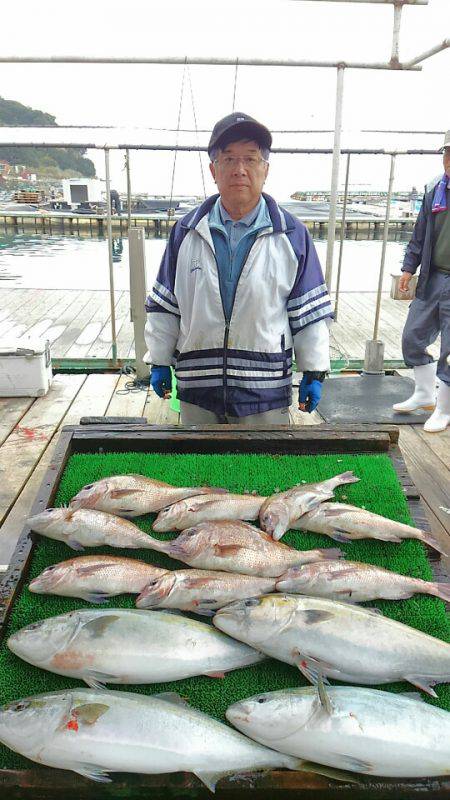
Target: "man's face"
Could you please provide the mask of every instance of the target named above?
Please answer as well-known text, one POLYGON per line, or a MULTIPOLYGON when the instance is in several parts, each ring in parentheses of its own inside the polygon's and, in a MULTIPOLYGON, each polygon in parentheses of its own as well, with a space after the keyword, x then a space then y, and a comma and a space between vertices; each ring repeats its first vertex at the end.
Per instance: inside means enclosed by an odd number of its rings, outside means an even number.
POLYGON ((444 169, 448 177, 449 176, 450 178, 450 146, 448 146, 444 148, 443 159, 444 169))
POLYGON ((237 205, 247 206, 249 210, 257 204, 268 172, 269 164, 262 159, 261 151, 257 143, 253 141, 239 141, 228 145, 220 151, 216 161, 210 164, 210 169, 217 186, 225 207, 237 205))

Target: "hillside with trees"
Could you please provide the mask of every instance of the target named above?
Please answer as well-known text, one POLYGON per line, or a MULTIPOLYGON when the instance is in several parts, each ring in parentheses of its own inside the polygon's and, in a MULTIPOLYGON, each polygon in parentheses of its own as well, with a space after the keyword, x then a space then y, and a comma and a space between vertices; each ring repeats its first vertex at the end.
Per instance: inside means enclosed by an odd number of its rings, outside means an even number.
MULTIPOLYGON (((41 177, 95 177, 95 166, 91 160, 84 157, 85 149, 15 147, 0 147, 0 160, 6 160, 10 165, 22 164, 41 177)), ((58 127, 54 117, 50 114, 25 106, 18 102, 7 100, 0 96, 0 127, 9 126, 21 126, 58 127)))

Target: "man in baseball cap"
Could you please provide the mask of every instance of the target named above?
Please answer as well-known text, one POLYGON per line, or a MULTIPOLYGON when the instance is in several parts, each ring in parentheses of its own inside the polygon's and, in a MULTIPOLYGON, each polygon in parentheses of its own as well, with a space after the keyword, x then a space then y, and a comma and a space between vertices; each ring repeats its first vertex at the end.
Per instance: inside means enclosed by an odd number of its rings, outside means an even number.
POLYGON ((444 174, 431 182, 426 188, 422 204, 411 240, 406 250, 399 289, 406 292, 411 278, 420 265, 420 274, 416 291, 416 297, 411 304, 403 333, 402 342, 403 355, 406 365, 414 368, 415 387, 413 395, 404 401, 394 404, 394 410, 401 412, 412 412, 419 409, 434 410, 424 426, 424 430, 431 433, 443 431, 450 423, 450 130, 445 133, 443 145, 438 151, 443 154, 444 174), (436 363, 429 352, 429 346, 441 335, 440 357, 436 363))
POLYGON ((268 128, 248 114, 233 111, 214 125, 208 146, 211 174, 219 190, 177 223, 173 229, 152 291, 147 299, 146 341, 148 348, 146 360, 152 364, 151 385, 160 396, 168 397, 171 386, 170 365, 175 365, 182 424, 197 425, 229 422, 247 427, 262 424, 289 424, 289 407, 292 397, 292 364, 294 350, 298 369, 303 372, 298 407, 311 412, 320 400, 323 379, 330 366, 328 325, 332 317, 332 308, 315 248, 305 226, 262 190, 268 174, 272 137, 268 128))

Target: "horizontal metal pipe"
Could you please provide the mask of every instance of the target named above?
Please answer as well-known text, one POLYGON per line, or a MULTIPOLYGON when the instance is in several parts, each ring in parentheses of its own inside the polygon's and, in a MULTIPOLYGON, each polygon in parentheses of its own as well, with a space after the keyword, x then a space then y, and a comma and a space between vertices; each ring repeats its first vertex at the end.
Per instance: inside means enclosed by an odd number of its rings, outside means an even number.
MULTIPOLYGON (((139 57, 129 58, 111 57, 69 56, 0 56, 0 63, 8 63, 65 64, 127 64, 134 65, 138 64, 195 65, 236 66, 236 58, 198 57, 181 56, 171 57, 139 57)), ((417 71, 422 68, 416 66, 410 66, 406 67, 402 64, 396 64, 381 62, 371 63, 367 62, 323 61, 268 59, 239 58, 239 66, 272 66, 295 67, 313 67, 336 68, 340 67, 360 69, 397 70, 408 70, 417 71)))
MULTIPOLYGON (((405 5, 428 5, 429 0, 322 0, 328 2, 350 2, 376 4, 405 5)), ((321 0, 312 0, 316 2, 320 2, 321 0)))
MULTIPOLYGON (((101 150, 105 149, 116 150, 134 150, 167 151, 207 152, 207 147, 195 145, 175 145, 117 144, 73 143, 23 142, 19 143, 8 140, 4 142, 1 138, 1 126, 0 129, 0 147, 45 147, 93 149, 101 150)), ((396 150, 379 148, 375 149, 366 148, 362 149, 352 148, 342 148, 340 152, 344 154, 389 155, 435 155, 439 152, 435 149, 416 149, 396 150)), ((333 154, 333 148, 272 148, 270 153, 283 154, 333 154)))
POLYGON ((449 47, 450 47, 450 39, 447 38, 442 42, 429 50, 409 61, 404 64, 402 68, 407 69, 411 68, 415 66, 421 62, 436 54, 449 47))

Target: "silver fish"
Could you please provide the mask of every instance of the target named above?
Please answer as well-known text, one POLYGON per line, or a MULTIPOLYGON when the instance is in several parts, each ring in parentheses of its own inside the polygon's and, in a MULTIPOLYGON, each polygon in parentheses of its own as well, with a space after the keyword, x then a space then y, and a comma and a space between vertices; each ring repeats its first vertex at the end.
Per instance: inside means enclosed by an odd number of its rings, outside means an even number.
POLYGON ((10 650, 27 662, 54 673, 83 680, 91 687, 98 688, 105 683, 134 684, 178 680, 200 674, 222 677, 225 672, 259 662, 264 657, 251 648, 219 632, 209 625, 169 611, 148 612, 121 608, 100 610, 89 609, 74 611, 28 625, 10 636, 7 643, 10 650))
POLYGON ((235 520, 220 520, 215 522, 203 522, 183 531, 177 538, 171 541, 163 541, 148 537, 155 549, 189 565, 204 570, 214 570, 266 577, 279 577, 290 567, 327 559, 337 559, 342 552, 336 548, 299 551, 279 542, 275 542, 269 535, 244 522, 235 520))
POLYGON ((431 695, 436 696, 432 686, 439 683, 450 682, 450 644, 368 609, 353 604, 337 602, 326 599, 284 594, 277 594, 235 602, 217 611, 212 621, 219 629, 275 658, 297 666, 310 682, 317 682, 319 674, 342 681, 358 684, 380 684, 405 680, 431 695))
POLYGON ((75 509, 62 507, 63 508, 50 508, 29 518, 27 522, 31 529, 49 538, 64 542, 74 550, 81 551, 86 547, 96 547, 105 545, 113 547, 137 549, 142 548, 153 549, 147 534, 142 531, 133 523, 112 514, 90 509, 75 509))
POLYGON ((215 610, 235 600, 264 594, 275 591, 275 579, 222 572, 191 569, 185 570, 170 571, 159 577, 155 577, 143 590, 136 601, 136 607, 141 608, 171 608, 194 612, 201 615, 212 616, 215 610))
POLYGON ((330 561, 291 568, 276 583, 277 591, 286 592, 343 601, 348 600, 355 603, 379 599, 388 599, 393 600, 410 598, 416 593, 427 594, 438 597, 450 603, 450 584, 431 582, 393 572, 370 564, 350 561, 330 561))
POLYGON ((256 520, 262 504, 266 498, 256 495, 243 495, 230 493, 225 495, 218 494, 182 500, 162 510, 153 524, 153 529, 158 532, 163 532, 175 530, 183 530, 204 521, 223 520, 256 520))
POLYGON ((306 530, 327 535, 339 542, 344 542, 367 538, 371 538, 384 541, 399 542, 406 538, 413 538, 421 541, 447 556, 442 546, 431 533, 390 519, 355 506, 338 503, 323 503, 307 513, 291 526, 293 529, 306 530))
POLYGON ((175 692, 150 696, 118 691, 97 691, 76 688, 53 693, 37 695, 0 707, 0 740, 11 749, 40 764, 72 771, 100 783, 110 783, 109 773, 120 772, 151 774, 192 772, 213 792, 219 779, 227 775, 275 768, 302 769, 302 763, 299 759, 281 754, 256 743, 224 724, 191 707, 175 692))
POLYGON ((258 695, 236 703, 228 708, 225 716, 240 731, 255 740, 274 749, 336 768, 371 775, 406 778, 439 776, 450 774, 450 713, 422 701, 420 695, 392 693, 366 688, 337 686, 327 687, 325 697, 312 687, 284 690, 258 695))
POLYGON ((100 603, 115 595, 127 593, 139 594, 150 581, 165 574, 166 570, 137 560, 122 557, 101 555, 80 557, 49 566, 29 584, 29 589, 32 593, 49 594, 81 598, 92 603, 100 603))
POLYGON ((353 472, 349 471, 321 482, 294 486, 292 489, 268 497, 261 507, 259 516, 262 529, 273 536, 274 540, 279 540, 288 529, 292 527, 292 523, 307 512, 324 501, 332 497, 336 486, 358 482, 359 478, 354 476, 353 472))
POLYGON ((74 496, 70 502, 71 508, 90 508, 126 517, 133 517, 153 512, 157 512, 167 506, 189 497, 206 494, 226 492, 228 490, 208 487, 178 487, 140 475, 111 476, 87 485, 74 496))

